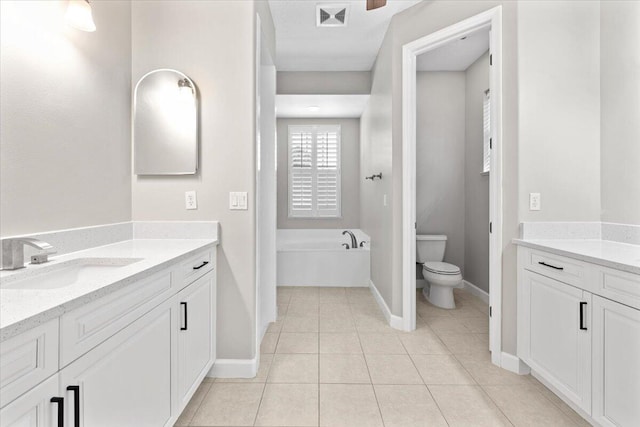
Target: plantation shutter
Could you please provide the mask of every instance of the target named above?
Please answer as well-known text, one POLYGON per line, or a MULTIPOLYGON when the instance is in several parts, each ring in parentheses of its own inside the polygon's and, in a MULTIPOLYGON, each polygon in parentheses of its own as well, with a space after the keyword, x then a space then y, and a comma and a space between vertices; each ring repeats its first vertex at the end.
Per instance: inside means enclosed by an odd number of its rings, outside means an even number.
POLYGON ((312 215, 313 209, 313 141, 312 130, 307 127, 289 127, 289 194, 290 216, 308 216, 312 215))
POLYGON ((325 126, 289 126, 289 217, 339 217, 341 213, 340 140, 340 125, 327 125, 325 126))
POLYGON ((490 171, 491 133, 490 106, 490 91, 486 90, 484 94, 483 105, 483 132, 484 136, 483 141, 483 167, 482 172, 486 173, 490 171))

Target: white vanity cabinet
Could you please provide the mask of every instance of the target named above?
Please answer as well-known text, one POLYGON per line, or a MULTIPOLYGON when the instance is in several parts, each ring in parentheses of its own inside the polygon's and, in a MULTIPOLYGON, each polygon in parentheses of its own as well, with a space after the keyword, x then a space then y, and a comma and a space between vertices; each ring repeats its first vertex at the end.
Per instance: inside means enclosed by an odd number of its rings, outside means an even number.
POLYGON ((168 426, 171 420, 171 361, 172 325, 176 321, 174 299, 163 303, 106 341, 60 371, 60 395, 65 396, 67 427, 104 427, 132 425, 133 420, 136 426, 168 426))
POLYGON ((185 261, 177 262, 139 281, 133 282, 114 292, 86 304, 44 324, 0 343, 0 427, 109 427, 118 426, 157 427, 172 426, 215 361, 216 248, 210 248, 199 251, 185 261))
POLYGON ((603 426, 640 426, 640 310, 594 295, 592 309, 593 339, 593 411, 592 416, 596 422, 603 426))
POLYGON ((590 300, 590 294, 582 290, 530 271, 524 270, 518 291, 523 302, 518 308, 522 321, 518 326, 523 331, 518 340, 518 354, 534 371, 543 376, 555 387, 582 409, 588 412, 591 402, 591 330, 586 313, 590 300))
POLYGON ((215 353, 215 342, 213 338, 215 327, 215 319, 213 315, 215 304, 215 294, 214 277, 212 273, 207 273, 178 293, 177 298, 179 313, 179 320, 177 336, 178 348, 177 360, 178 364, 177 372, 178 394, 178 402, 181 408, 185 406, 210 368, 210 363, 215 353))
POLYGON ((640 311, 635 303, 640 295, 640 275, 615 271, 610 268, 526 247, 518 246, 518 357, 531 367, 532 373, 548 385, 562 398, 596 425, 623 427, 640 426, 640 311))

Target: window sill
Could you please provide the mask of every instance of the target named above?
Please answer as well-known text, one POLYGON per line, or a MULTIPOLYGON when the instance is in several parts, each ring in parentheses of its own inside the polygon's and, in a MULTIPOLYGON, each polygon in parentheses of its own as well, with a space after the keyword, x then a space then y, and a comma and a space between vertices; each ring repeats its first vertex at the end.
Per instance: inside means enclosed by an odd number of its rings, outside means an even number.
POLYGON ((481 172, 480 175, 483 176, 489 176, 490 172, 488 171, 486 172, 481 172))

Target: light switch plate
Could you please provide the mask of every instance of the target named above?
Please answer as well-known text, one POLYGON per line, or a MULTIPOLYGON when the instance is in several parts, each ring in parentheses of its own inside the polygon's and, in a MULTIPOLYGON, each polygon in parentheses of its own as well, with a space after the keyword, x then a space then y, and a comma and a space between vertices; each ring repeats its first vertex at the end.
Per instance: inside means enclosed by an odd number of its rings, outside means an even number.
POLYGON ((540 193, 530 193, 529 198, 529 209, 532 211, 540 211, 541 209, 541 197, 540 193))
POLYGON ((248 210, 248 197, 247 192, 229 192, 229 210, 248 210))
POLYGON ((185 192, 185 208, 188 210, 193 210, 197 209, 197 196, 196 191, 189 191, 185 192))

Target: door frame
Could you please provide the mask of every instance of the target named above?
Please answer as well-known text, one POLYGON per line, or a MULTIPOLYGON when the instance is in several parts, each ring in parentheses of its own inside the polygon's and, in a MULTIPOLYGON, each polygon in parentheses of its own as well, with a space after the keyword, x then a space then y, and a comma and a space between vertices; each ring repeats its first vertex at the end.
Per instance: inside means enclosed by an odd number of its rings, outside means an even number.
POLYGON ((276 287, 276 212, 277 194, 276 167, 277 151, 276 147, 275 98, 276 79, 275 62, 272 54, 264 42, 265 38, 260 17, 256 12, 256 25, 255 74, 255 165, 256 192, 255 227, 256 237, 255 258, 256 262, 255 291, 255 317, 254 348, 255 354, 253 367, 256 375, 260 360, 260 345, 270 322, 276 322, 277 314, 276 287), (274 121, 272 125, 273 133, 263 135, 265 116, 269 117, 262 108, 264 86, 262 81, 266 78, 270 79, 273 87, 273 115, 274 121), (262 146, 266 143, 272 143, 274 152, 272 161, 262 158, 262 146), (271 174, 272 187, 268 182, 263 182, 263 172, 271 174), (271 218, 268 228, 260 220, 271 218), (267 66, 274 68, 266 75, 263 69, 267 66), (266 262, 272 268, 263 268, 266 262))
POLYGON ((416 104, 417 56, 451 42, 482 28, 490 28, 490 51, 491 57, 490 78, 491 100, 491 125, 492 139, 490 181, 490 221, 492 225, 490 236, 490 347, 492 362, 501 367, 502 241, 502 211, 503 207, 502 182, 502 145, 503 141, 502 114, 502 7, 498 6, 406 44, 402 47, 402 123, 403 129, 402 154, 402 214, 403 258, 402 265, 403 311, 402 326, 405 331, 415 330, 416 314, 416 288, 415 283, 416 239, 416 104))

